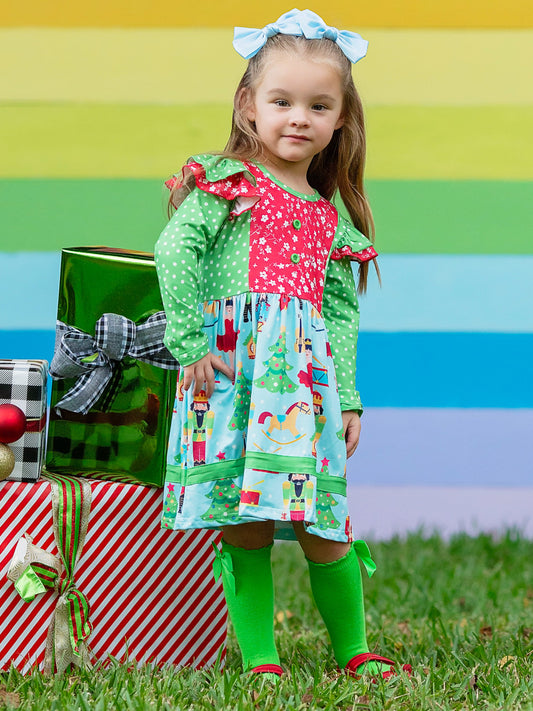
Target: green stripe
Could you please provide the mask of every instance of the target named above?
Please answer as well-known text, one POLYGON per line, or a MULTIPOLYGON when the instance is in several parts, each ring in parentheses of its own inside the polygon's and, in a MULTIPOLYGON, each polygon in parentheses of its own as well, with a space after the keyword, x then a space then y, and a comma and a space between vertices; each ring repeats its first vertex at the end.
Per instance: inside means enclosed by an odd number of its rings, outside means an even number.
POLYGON ((64 485, 65 499, 65 518, 62 522, 65 528, 64 532, 65 538, 65 552, 67 557, 67 561, 69 577, 73 574, 73 570, 74 548, 73 541, 76 526, 74 501, 75 495, 75 487, 69 480, 64 485))
POLYGON ((242 474, 244 470, 244 458, 237 460, 227 460, 207 465, 203 465, 193 468, 183 469, 179 466, 167 465, 166 472, 166 482, 174 483, 182 485, 186 484, 190 485, 210 482, 223 479, 228 479, 242 474))
MULTIPOLYGON (((286 473, 301 472, 316 476, 316 462, 313 458, 301 457, 286 457, 264 453, 250 453, 244 459, 224 461, 183 470, 180 466, 167 465, 166 478, 167 482, 192 485, 238 476, 242 474, 245 468, 254 469, 261 471, 269 471, 286 473)), ((324 477, 328 482, 332 479, 338 482, 338 477, 324 477)), ((345 483, 344 491, 334 490, 338 493, 345 493, 345 483)))
MULTIPOLYGON (((531 206, 533 202, 533 182, 501 181, 432 181, 370 180, 367 185, 376 221, 378 251, 382 253, 529 254, 533 252, 531 206)), ((58 251, 63 247, 96 244, 151 251, 166 220, 160 181, 156 180, 0 180, 0 210, 4 227, 0 232, 0 252, 37 251, 58 251), (37 217, 43 230, 34 228, 37 217)))
POLYGON ((81 640, 83 635, 81 620, 80 602, 76 597, 74 593, 71 593, 70 602, 70 613, 73 624, 71 632, 71 643, 75 653, 79 653, 79 640, 81 640))
POLYGON ((387 253, 488 254, 533 254, 533 243, 531 237, 533 230, 532 206, 533 202, 533 182, 489 181, 369 181, 368 189, 376 224, 376 243, 378 252, 387 253))
POLYGON ((316 459, 305 457, 294 457, 270 454, 268 453, 258 452, 247 454, 246 460, 246 466, 255 470, 263 471, 267 472, 292 473, 296 472, 305 474, 316 475, 316 459))
POLYGON ((80 482, 76 480, 71 491, 71 495, 73 495, 73 500, 70 502, 73 509, 72 515, 73 523, 71 534, 73 539, 72 555, 71 562, 71 572, 73 575, 80 538, 81 518, 84 492, 80 482))
POLYGON ((345 477, 337 477, 316 473, 317 483, 317 489, 323 492, 328 493, 338 494, 346 496, 346 491, 347 483, 345 477))
POLYGON ((55 584, 55 580, 57 577, 57 572, 49 567, 45 565, 41 565, 38 563, 32 563, 31 566, 34 571, 38 576, 41 581, 45 586, 53 588, 55 584))
POLYGON ((162 182, 157 180, 53 180, 17 179, 13 180, 0 180, 0 210, 2 217, 3 228, 0 232, 0 251, 8 252, 25 251, 57 251, 64 247, 98 244, 152 252, 156 240, 166 221, 162 182), (41 227, 36 229, 36 219, 41 227))
MULTIPOLYGON (((284 457, 264 453, 248 454, 246 460, 247 467, 260 471, 269 471, 285 473, 301 472, 316 476, 318 490, 339 494, 346 496, 346 480, 342 477, 337 477, 316 473, 316 463, 314 459, 302 457, 284 457)), ((201 466, 187 471, 186 483, 189 485, 236 477, 244 472, 245 459, 233 461, 224 461, 219 463, 201 466)), ((182 468, 171 465, 167 467, 167 482, 177 483, 181 485, 185 483, 182 468)))
MULTIPOLYGON (((166 177, 193 153, 222 149, 230 131, 231 105, 156 106, 79 104, 5 104, 0 107, 0 144, 10 146, 0 165, 0 177, 166 177)), ((367 110, 368 142, 367 177, 385 179, 465 179, 524 180, 533 179, 533 143, 530 139, 530 127, 533 123, 533 106, 396 106, 370 106, 367 110)), ((34 196, 27 195, 26 214, 30 213, 34 196)), ((83 195, 79 195, 76 204, 83 203, 83 195)), ((127 212, 129 202, 121 206, 127 212)))
POLYGON ((58 513, 57 529, 58 537, 58 546, 59 552, 68 576, 70 573, 68 565, 68 561, 65 554, 65 530, 63 525, 65 505, 65 497, 63 493, 63 490, 65 486, 64 482, 60 479, 55 478, 58 482, 58 488, 59 500, 57 509, 58 513))

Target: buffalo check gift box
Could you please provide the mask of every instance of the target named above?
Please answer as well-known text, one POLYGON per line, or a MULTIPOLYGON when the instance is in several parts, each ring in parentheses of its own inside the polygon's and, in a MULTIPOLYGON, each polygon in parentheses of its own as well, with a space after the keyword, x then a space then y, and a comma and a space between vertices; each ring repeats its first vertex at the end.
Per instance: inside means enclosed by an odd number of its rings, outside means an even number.
POLYGON ((9 440, 9 447, 14 455, 15 465, 8 479, 19 481, 36 481, 40 474, 44 457, 46 437, 47 399, 47 381, 48 363, 43 360, 18 360, 0 359, 0 405, 10 404, 19 408, 25 416, 25 430, 20 438, 13 442, 9 440))
POLYGON ((219 534, 203 530, 176 533, 160 527, 161 491, 154 488, 47 473, 39 482, 31 484, 9 481, 0 482, 0 670, 8 670, 12 664, 23 673, 36 666, 46 673, 61 672, 73 664, 86 667, 113 658, 135 664, 147 662, 156 664, 201 667, 225 660, 226 608, 220 580, 215 581, 213 565, 219 534))

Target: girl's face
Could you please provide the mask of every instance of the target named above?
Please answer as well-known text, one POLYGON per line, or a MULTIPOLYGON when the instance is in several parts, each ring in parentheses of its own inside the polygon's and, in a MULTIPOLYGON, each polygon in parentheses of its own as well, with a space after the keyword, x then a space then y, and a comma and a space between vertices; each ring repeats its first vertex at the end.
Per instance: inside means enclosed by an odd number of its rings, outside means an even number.
POLYGON ((288 169, 300 169, 306 173, 312 158, 327 146, 331 140, 334 131, 343 125, 342 110, 343 98, 340 72, 328 62, 313 61, 308 59, 290 57, 279 52, 267 66, 251 100, 246 115, 249 120, 255 122, 256 131, 263 148, 263 161, 267 164, 288 169))

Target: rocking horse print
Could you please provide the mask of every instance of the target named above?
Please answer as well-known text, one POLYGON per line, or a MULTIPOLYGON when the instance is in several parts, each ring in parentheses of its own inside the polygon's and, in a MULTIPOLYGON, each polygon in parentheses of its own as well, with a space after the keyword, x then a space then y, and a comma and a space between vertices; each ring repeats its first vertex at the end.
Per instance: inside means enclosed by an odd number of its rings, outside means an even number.
POLYGON ((260 413, 258 420, 258 424, 264 424, 267 417, 270 417, 270 423, 266 431, 262 430, 263 434, 275 443, 283 445, 287 444, 291 444, 304 436, 299 431, 296 426, 296 421, 298 414, 310 415, 311 411, 310 407, 306 402, 298 401, 290 406, 284 415, 274 415, 267 411, 260 413), (287 430, 296 438, 288 442, 279 442, 270 436, 275 428, 280 431, 287 430))

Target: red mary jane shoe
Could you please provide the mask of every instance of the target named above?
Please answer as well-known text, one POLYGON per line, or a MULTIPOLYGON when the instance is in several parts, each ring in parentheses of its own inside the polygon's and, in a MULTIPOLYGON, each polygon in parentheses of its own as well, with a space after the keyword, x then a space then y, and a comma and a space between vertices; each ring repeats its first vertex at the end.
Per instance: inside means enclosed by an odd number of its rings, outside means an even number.
POLYGON ((256 667, 250 670, 252 674, 272 674, 281 677, 283 674, 283 670, 281 666, 274 664, 264 664, 256 667))
MULTIPOLYGON (((395 662, 384 657, 371 653, 362 653, 352 658, 348 663, 345 668, 346 673, 350 676, 357 677, 362 676, 357 670, 366 663, 370 661, 374 661, 389 665, 389 669, 381 672, 381 676, 384 680, 397 675, 395 668, 395 662)), ((408 664, 402 665, 402 670, 406 672, 410 677, 412 672, 412 667, 408 664)), ((373 677, 372 681, 377 684, 377 679, 373 677)))

